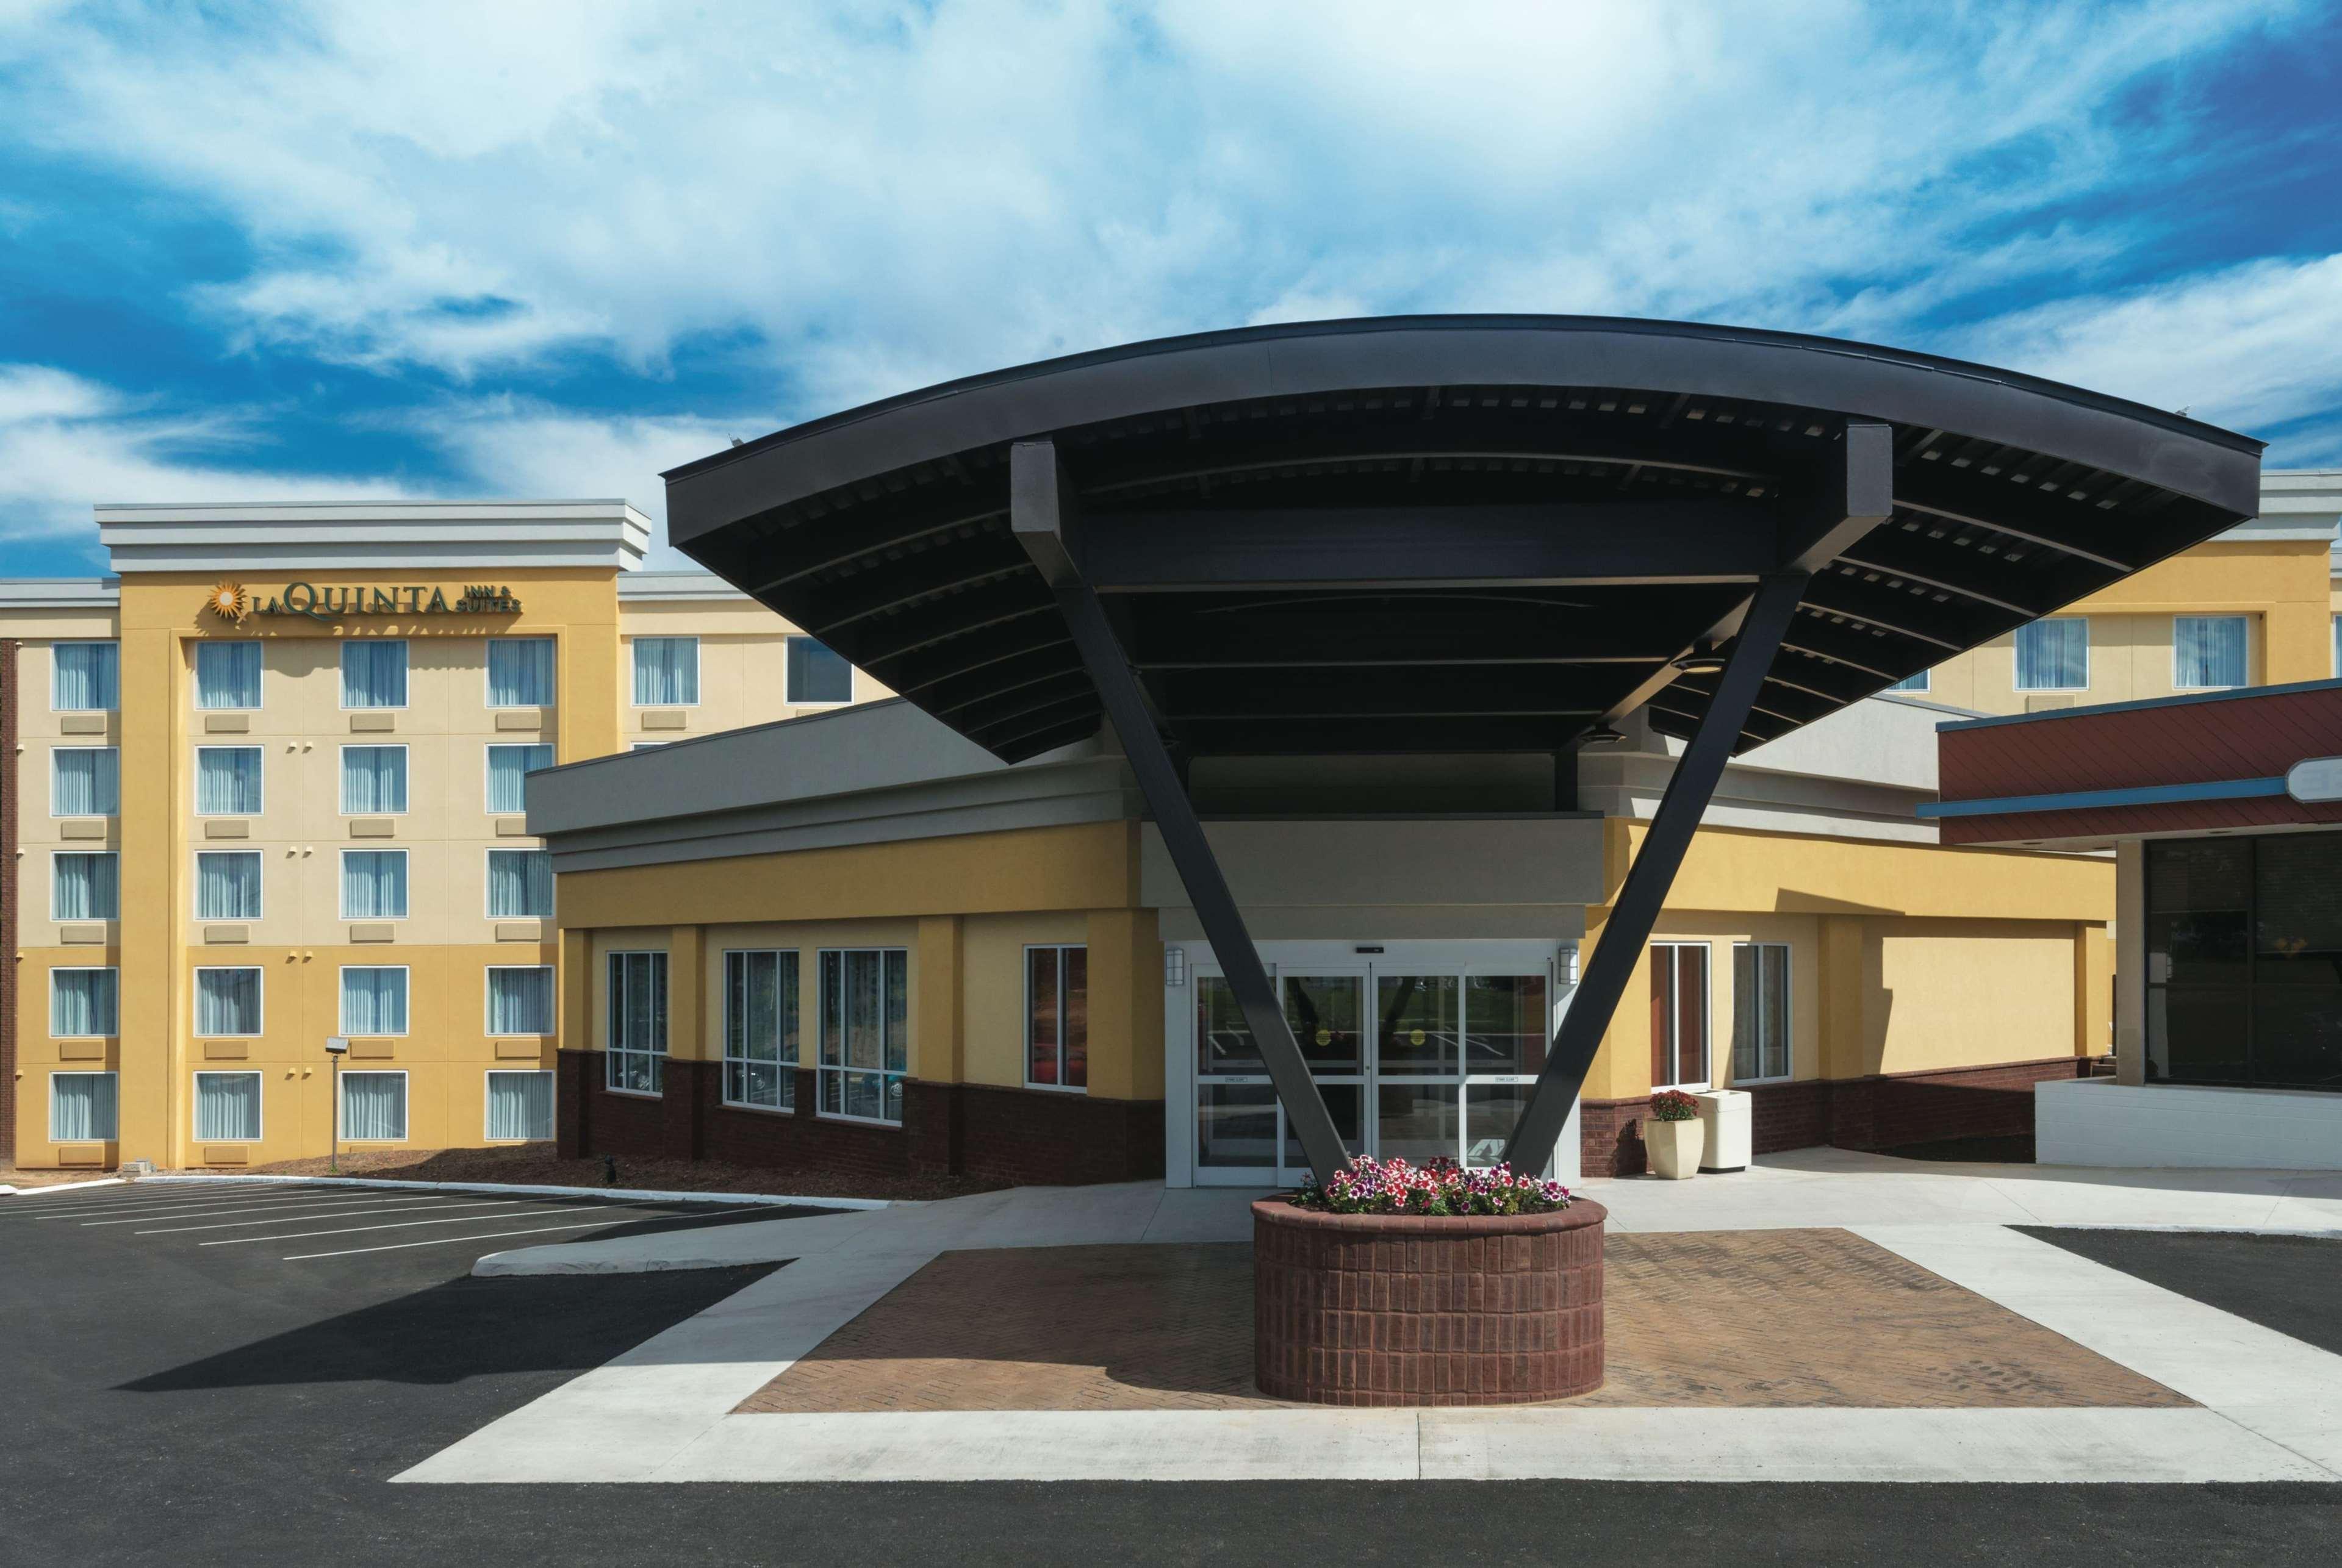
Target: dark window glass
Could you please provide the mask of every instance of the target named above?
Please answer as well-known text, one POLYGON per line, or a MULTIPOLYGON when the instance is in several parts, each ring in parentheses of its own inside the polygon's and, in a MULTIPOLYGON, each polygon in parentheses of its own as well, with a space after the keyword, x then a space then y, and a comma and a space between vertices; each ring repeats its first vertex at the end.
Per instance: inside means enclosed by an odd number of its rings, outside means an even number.
POLYGON ((2242 910, 2247 906, 2252 886, 2252 844, 2246 840, 2204 841, 2155 841, 2147 844, 2150 911, 2156 912, 2242 910))
POLYGON ((852 700, 852 668, 844 658, 813 638, 798 636, 789 638, 786 647, 786 700, 791 704, 847 703, 852 700))
POLYGON ((2275 1087, 2342 1090, 2342 986, 2290 984, 2261 986, 2254 994, 2252 1082, 2275 1087))
POLYGON ((2250 993, 2244 988, 2150 987, 2147 998, 2148 1078, 2182 1083, 2242 1083, 2248 1075, 2247 1002, 2250 993))
POLYGON ((2319 834, 2267 837, 2256 841, 2255 885, 2256 984, 2342 984, 2342 834, 2319 834))

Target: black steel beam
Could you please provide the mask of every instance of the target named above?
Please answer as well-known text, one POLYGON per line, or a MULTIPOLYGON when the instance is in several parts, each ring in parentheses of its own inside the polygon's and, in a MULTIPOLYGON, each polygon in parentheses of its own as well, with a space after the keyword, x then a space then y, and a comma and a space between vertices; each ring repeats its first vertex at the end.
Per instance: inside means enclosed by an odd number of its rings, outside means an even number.
MULTIPOLYGON (((1895 502, 1904 511, 1925 513, 1948 523, 1994 531, 2032 544, 2050 546, 2123 575, 2137 570, 2147 561, 2126 536, 2136 531, 2123 508, 2100 509, 2092 498, 2045 493, 2009 475, 1987 475, 1944 463, 1921 461, 1907 464, 1897 476, 1895 502)), ((2110 489, 2117 482, 2110 476, 2103 484, 2110 489)))
POLYGON ((1193 755, 1379 755, 1430 752, 1452 754, 1547 753, 1570 746, 1591 725, 1592 716, 1392 716, 1386 724, 1368 717, 1319 718, 1179 719, 1177 734, 1193 755))
POLYGON ((1880 528, 1839 556, 1838 564, 1874 573, 1890 583, 1897 579, 1927 585, 2030 620, 2092 590, 2103 574, 2094 574, 2090 581, 2074 582, 2074 574, 2050 570, 2030 579, 2018 577, 2006 566, 1972 547, 1965 549, 1899 527, 1880 528))
POLYGON ((905 609, 942 594, 1026 577, 1031 565, 1006 538, 997 534, 980 534, 888 558, 874 569, 844 575, 822 585, 810 604, 818 607, 819 624, 806 629, 826 641, 842 630, 886 613, 905 609))
POLYGON ((1844 426, 1842 460, 1829 464, 1824 492, 1806 518, 1783 525, 1777 571, 1812 573, 1819 570, 1884 522, 1892 512, 1895 468, 1893 427, 1879 422, 1849 422, 1844 426))
POLYGON ((1053 442, 1018 442, 1011 452, 1011 516, 1014 536, 1049 586, 1156 822, 1210 945, 1244 1015, 1294 1131, 1320 1183, 1330 1182, 1347 1159, 1341 1137, 1279 1004, 1273 986, 1152 715, 1138 680, 1116 641, 1101 603, 1076 568, 1066 540, 1074 495, 1053 442))
POLYGON ((1366 671, 1282 670, 1237 672, 1159 671, 1148 678, 1166 714, 1176 720, 1290 716, 1362 717, 1430 714, 1448 716, 1592 714, 1586 682, 1576 672, 1549 667, 1496 667, 1462 678, 1452 672, 1403 668, 1366 671))
POLYGON ((1698 824, 1733 753, 1807 583, 1803 573, 1767 577, 1743 620, 1717 686, 1686 748, 1618 893, 1554 1040, 1545 1067, 1507 1145, 1506 1159, 1516 1170, 1541 1172, 1550 1159, 1604 1035, 1629 982, 1698 824))

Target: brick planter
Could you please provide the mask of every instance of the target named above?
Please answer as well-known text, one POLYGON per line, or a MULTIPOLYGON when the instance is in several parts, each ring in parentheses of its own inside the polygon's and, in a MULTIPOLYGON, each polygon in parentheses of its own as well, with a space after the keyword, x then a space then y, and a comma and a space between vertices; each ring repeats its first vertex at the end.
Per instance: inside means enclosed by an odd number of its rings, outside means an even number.
POLYGON ((1256 1376, 1260 1391, 1275 1398, 1346 1406, 1488 1405, 1536 1402, 1585 1393, 1601 1386, 1604 1378, 1603 1206, 1583 1199, 1546 1214, 1454 1218, 1334 1214, 1305 1211, 1276 1198, 1255 1203, 1256 1376))

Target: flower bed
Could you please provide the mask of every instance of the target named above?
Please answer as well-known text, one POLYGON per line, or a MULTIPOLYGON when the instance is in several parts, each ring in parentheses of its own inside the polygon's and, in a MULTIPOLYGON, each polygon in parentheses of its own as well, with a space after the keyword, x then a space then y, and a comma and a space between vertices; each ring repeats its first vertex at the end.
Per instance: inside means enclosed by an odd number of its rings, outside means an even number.
POLYGON ((1289 1199, 1296 1207, 1336 1213, 1379 1213, 1453 1216, 1548 1213, 1567 1207, 1572 1196, 1560 1183, 1515 1174, 1506 1164, 1468 1170, 1444 1157, 1418 1166, 1398 1157, 1383 1162, 1362 1156, 1354 1159, 1322 1189, 1312 1178, 1289 1199))

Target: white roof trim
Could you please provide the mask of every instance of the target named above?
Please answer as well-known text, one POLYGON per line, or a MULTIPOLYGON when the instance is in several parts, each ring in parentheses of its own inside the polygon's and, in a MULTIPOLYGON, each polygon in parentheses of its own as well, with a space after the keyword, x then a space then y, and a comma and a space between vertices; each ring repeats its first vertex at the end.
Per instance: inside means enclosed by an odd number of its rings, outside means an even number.
POLYGON ((558 501, 375 501, 173 504, 102 504, 95 509, 101 538, 117 571, 325 573, 339 569, 496 569, 527 567, 636 569, 650 544, 651 524, 644 514, 621 499, 558 501))
POLYGON ((118 578, 110 576, 98 578, 0 578, 0 609, 32 611, 84 608, 118 609, 120 594, 118 578))

